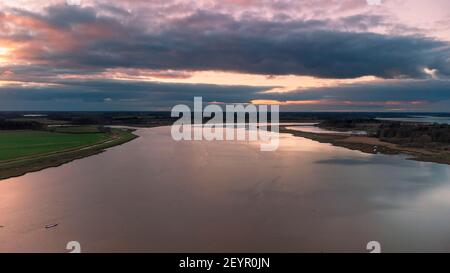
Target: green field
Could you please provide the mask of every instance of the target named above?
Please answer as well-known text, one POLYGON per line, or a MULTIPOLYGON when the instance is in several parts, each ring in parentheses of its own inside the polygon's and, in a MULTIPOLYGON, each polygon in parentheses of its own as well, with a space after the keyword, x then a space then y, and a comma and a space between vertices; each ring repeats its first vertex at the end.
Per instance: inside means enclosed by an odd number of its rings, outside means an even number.
POLYGON ((57 127, 51 127, 50 131, 62 133, 101 133, 101 132, 97 126, 59 126, 57 127))
POLYGON ((0 131, 0 180, 11 177, 19 176, 29 172, 38 171, 50 167, 56 167, 73 160, 101 153, 105 149, 131 141, 137 137, 131 130, 115 128, 111 129, 101 129, 97 126, 74 126, 72 127, 53 127, 46 131, 0 131))
MULTIPOLYGON (((105 133, 75 133, 63 133, 43 131, 0 131, 0 161, 9 160, 25 157, 51 153, 61 151, 68 150, 91 145, 105 141, 111 138, 111 134, 105 133)), ((94 129, 85 129, 89 131, 94 129)))

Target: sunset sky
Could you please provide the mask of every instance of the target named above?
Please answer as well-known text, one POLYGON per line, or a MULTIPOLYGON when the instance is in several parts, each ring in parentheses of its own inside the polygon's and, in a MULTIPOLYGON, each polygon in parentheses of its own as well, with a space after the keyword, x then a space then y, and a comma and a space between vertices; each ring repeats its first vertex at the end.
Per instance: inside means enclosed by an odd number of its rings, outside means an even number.
POLYGON ((81 0, 81 5, 68 5, 66 0, 0 0, 0 110, 170 110, 175 104, 192 102, 194 96, 203 96, 203 101, 211 103, 258 103, 278 104, 286 111, 450 111, 450 0, 382 0, 380 5, 369 5, 366 0, 196 0, 81 0))

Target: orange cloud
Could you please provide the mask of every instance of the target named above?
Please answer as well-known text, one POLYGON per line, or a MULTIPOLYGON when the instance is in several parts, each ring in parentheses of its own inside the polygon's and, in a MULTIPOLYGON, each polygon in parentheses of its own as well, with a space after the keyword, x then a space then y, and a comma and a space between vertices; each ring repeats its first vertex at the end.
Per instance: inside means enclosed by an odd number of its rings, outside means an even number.
MULTIPOLYGON (((113 28, 105 22, 80 22, 72 24, 70 30, 64 28, 50 23, 44 19, 38 16, 33 16, 33 14, 17 12, 7 13, 0 13, 0 32, 4 38, 0 40, 1 47, 9 49, 8 51, 9 55, 7 59, 9 63, 47 63, 41 56, 50 53, 54 54, 56 52, 60 53, 73 52, 87 45, 93 40, 101 38, 120 38, 123 36, 121 31, 113 28)), ((3 56, 1 61, 6 62, 3 56)))
POLYGON ((318 100, 303 100, 289 101, 269 100, 251 100, 250 102, 251 104, 260 105, 262 104, 267 105, 314 105, 323 104, 322 101, 318 100))
POLYGON ((252 104, 259 105, 263 104, 268 105, 322 105, 345 106, 387 106, 408 105, 424 105, 428 103, 427 101, 352 101, 330 100, 289 100, 285 101, 273 100, 262 100, 257 99, 249 101, 252 104))

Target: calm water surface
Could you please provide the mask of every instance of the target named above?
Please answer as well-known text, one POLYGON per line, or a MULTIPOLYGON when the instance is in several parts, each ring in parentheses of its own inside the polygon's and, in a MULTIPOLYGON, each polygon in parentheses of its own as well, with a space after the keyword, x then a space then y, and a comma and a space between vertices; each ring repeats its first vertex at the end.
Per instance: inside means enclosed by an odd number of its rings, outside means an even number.
POLYGON ((374 240, 381 242, 383 251, 450 251, 450 166, 409 161, 399 156, 370 155, 283 134, 277 152, 260 152, 258 143, 234 142, 173 142, 169 127, 137 130, 141 137, 124 145, 112 148, 101 154, 16 178, 0 181, 0 227, 0 251, 51 251, 64 252, 67 241, 79 241, 84 252, 107 251, 190 252, 194 251, 241 252, 365 251, 366 242, 374 240), (45 229, 46 225, 58 223, 56 227, 45 229))

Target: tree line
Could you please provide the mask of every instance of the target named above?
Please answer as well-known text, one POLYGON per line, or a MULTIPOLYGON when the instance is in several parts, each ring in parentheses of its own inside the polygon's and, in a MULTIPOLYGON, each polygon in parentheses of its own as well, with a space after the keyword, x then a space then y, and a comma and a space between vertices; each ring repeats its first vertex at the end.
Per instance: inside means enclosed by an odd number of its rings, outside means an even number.
POLYGON ((12 120, 0 119, 0 130, 39 130, 44 129, 44 125, 38 122, 34 121, 18 121, 12 120))

